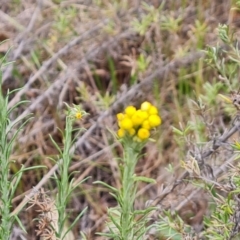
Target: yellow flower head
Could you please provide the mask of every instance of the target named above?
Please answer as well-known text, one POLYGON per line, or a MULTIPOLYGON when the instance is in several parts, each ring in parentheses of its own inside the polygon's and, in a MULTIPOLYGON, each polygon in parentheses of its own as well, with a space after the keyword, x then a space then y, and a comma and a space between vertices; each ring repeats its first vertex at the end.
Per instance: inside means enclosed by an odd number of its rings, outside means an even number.
POLYGON ((82 113, 79 111, 75 113, 75 118, 80 120, 81 118, 82 120, 82 113))
POLYGON ((150 106, 150 108, 148 110, 149 115, 157 115, 158 113, 158 109, 154 106, 150 106))
POLYGON ((141 125, 144 120, 148 118, 148 114, 145 112, 141 110, 137 110, 135 114, 133 115, 131 119, 134 126, 138 126, 141 125))
POLYGON ((74 120, 80 120, 85 116, 89 114, 83 110, 81 106, 82 105, 74 105, 73 103, 73 107, 71 107, 67 104, 65 103, 68 109, 68 117, 69 117, 74 120))
POLYGON ((118 137, 120 137, 121 138, 125 136, 125 130, 120 128, 117 133, 118 137))
POLYGON ((124 118, 120 123, 121 124, 121 128, 127 130, 131 129, 133 126, 133 125, 132 121, 128 118, 124 118))
POLYGON ((128 106, 125 110, 126 115, 130 117, 136 112, 136 108, 132 106, 128 106))
POLYGON ((142 123, 141 127, 142 125, 142 129, 143 128, 150 130, 151 128, 149 121, 150 120, 146 120, 142 123))
POLYGON ((151 103, 150 103, 146 101, 142 103, 141 106, 141 110, 144 111, 148 111, 151 106, 152 106, 151 103))
POLYGON ((128 132, 130 136, 134 136, 136 132, 137 131, 133 128, 132 128, 128 130, 128 132))
POLYGON ((119 113, 116 115, 118 120, 120 121, 124 119, 124 117, 125 117, 123 113, 119 113))
POLYGON ((150 115, 148 119, 150 127, 151 126, 152 127, 156 127, 160 125, 161 123, 161 118, 157 115, 150 115))
POLYGON ((148 138, 149 138, 150 134, 149 130, 144 128, 141 128, 139 129, 137 134, 139 139, 144 140, 148 138))

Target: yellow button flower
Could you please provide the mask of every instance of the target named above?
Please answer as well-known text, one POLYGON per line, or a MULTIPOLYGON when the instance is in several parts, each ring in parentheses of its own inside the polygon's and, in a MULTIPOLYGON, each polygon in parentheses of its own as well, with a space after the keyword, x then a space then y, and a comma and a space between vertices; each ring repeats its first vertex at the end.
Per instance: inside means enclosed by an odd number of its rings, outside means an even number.
POLYGON ((124 119, 124 117, 125 117, 123 113, 119 113, 116 115, 118 120, 120 121, 124 119))
POLYGON ((122 121, 118 121, 118 125, 120 129, 122 125, 122 121))
POLYGON ((158 113, 158 109, 154 106, 150 106, 149 110, 148 111, 149 115, 157 115, 158 113))
POLYGON ((118 137, 120 137, 120 138, 124 137, 125 133, 125 130, 120 128, 117 132, 118 137))
POLYGON ((122 129, 128 130, 132 128, 133 126, 133 125, 132 121, 128 118, 124 118, 120 123, 122 129))
POLYGON ((133 126, 137 126, 141 125, 144 120, 148 118, 148 114, 145 112, 141 110, 137 110, 135 114, 133 115, 131 119, 132 119, 133 126))
POLYGON ((128 130, 129 135, 131 136, 135 135, 136 131, 134 128, 132 128, 128 130))
POLYGON ((150 124, 148 120, 146 120, 142 123, 141 127, 142 125, 142 129, 143 128, 150 130, 151 128, 150 124))
POLYGON ((141 116, 142 119, 146 120, 149 116, 147 112, 145 111, 139 110, 138 109, 139 113, 138 112, 139 116, 141 116))
POLYGON ((139 139, 144 140, 148 138, 149 138, 150 134, 149 130, 148 130, 144 128, 140 128, 138 131, 138 134, 137 134, 139 138, 139 139))
POLYGON ((139 137, 135 136, 133 137, 133 141, 138 142, 142 142, 142 141, 139 137))
POLYGON ((144 111, 148 111, 151 106, 152 106, 150 102, 145 101, 145 103, 144 101, 141 105, 141 110, 144 111))
POLYGON ((136 112, 136 108, 133 106, 128 106, 125 110, 126 115, 130 117, 136 112))
POLYGON ((157 115, 150 115, 148 119, 150 127, 151 126, 152 127, 156 127, 160 125, 161 123, 161 118, 157 115))

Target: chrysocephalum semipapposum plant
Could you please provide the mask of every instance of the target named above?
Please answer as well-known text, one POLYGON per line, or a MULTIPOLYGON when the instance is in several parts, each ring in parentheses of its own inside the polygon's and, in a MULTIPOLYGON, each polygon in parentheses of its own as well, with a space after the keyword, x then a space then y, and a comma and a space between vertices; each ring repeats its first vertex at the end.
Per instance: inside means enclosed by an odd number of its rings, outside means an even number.
POLYGON ((82 128, 78 129, 73 128, 74 121, 82 119, 87 113, 82 110, 80 106, 76 106, 70 107, 67 104, 67 108, 66 125, 63 134, 63 138, 64 146, 62 150, 52 138, 51 139, 55 146, 59 152, 60 158, 58 162, 59 170, 59 177, 55 174, 55 178, 57 185, 58 191, 55 202, 56 207, 58 215, 57 227, 54 229, 56 237, 60 239, 64 239, 87 209, 88 208, 83 209, 72 223, 66 229, 66 224, 68 220, 69 213, 67 213, 67 205, 70 199, 73 190, 77 188, 82 182, 86 180, 86 178, 77 184, 74 184, 74 178, 71 179, 71 173, 69 173, 69 168, 72 158, 72 153, 71 149, 74 144, 78 135, 77 133, 73 139, 72 135, 74 131, 79 133, 86 130, 82 128))
POLYGON ((141 176, 137 176, 135 173, 135 168, 141 156, 143 147, 145 146, 149 139, 152 130, 159 126, 161 123, 161 119, 158 112, 158 109, 149 102, 145 102, 141 104, 141 108, 137 109, 133 106, 129 106, 125 108, 124 113, 118 113, 117 117, 119 128, 117 132, 117 136, 123 147, 123 157, 117 161, 121 177, 121 188, 117 189, 103 182, 98 181, 94 183, 100 183, 109 188, 112 196, 116 199, 118 204, 117 207, 108 209, 108 213, 110 220, 108 223, 109 233, 100 233, 100 234, 116 240, 137 239, 144 239, 145 234, 151 226, 147 226, 148 218, 148 213, 152 211, 155 208, 151 207, 141 210, 135 210, 134 205, 136 197, 137 186, 139 181, 151 182, 155 182, 155 180, 141 176))
MULTIPOLYGON (((73 222, 69 224, 69 214, 71 213, 67 212, 67 206, 69 201, 71 197, 72 192, 83 182, 88 178, 86 178, 76 184, 74 182, 74 178, 71 177, 71 173, 69 173, 69 168, 72 158, 72 148, 74 144, 76 139, 81 132, 85 130, 84 128, 74 129, 73 125, 76 120, 81 120, 87 113, 80 108, 82 107, 74 105, 72 108, 66 104, 67 107, 66 124, 64 131, 62 134, 64 145, 62 150, 50 135, 52 141, 59 153, 59 159, 57 160, 59 175, 55 174, 54 178, 56 182, 57 186, 57 194, 55 199, 51 199, 46 193, 43 189, 41 191, 37 191, 29 203, 30 203, 32 208, 34 206, 38 208, 37 210, 39 215, 36 233, 39 236, 47 238, 52 240, 59 239, 63 240, 67 238, 69 233, 87 209, 87 207, 82 210, 78 215, 73 222), (73 132, 78 131, 74 138, 72 136, 73 132)), ((55 161, 54 159, 51 160, 55 161)))

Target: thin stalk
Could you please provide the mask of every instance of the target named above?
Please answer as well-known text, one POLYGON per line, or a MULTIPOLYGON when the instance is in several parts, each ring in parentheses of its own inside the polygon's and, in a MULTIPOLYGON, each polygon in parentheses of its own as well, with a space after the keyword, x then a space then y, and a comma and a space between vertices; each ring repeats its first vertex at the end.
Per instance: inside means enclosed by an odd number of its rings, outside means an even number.
POLYGON ((70 151, 72 140, 72 120, 71 118, 67 116, 66 119, 66 124, 64 136, 65 136, 64 141, 64 147, 62 157, 63 160, 60 169, 60 173, 61 179, 59 182, 58 207, 58 211, 59 215, 58 226, 59 227, 58 232, 58 236, 61 237, 64 235, 64 225, 66 218, 66 206, 69 194, 69 187, 70 189, 69 182, 69 176, 68 171, 71 160, 70 151))
POLYGON ((134 190, 134 180, 133 176, 135 171, 135 167, 138 159, 138 154, 136 153, 131 145, 127 145, 129 146, 125 146, 125 153, 124 160, 125 162, 123 171, 122 184, 123 182, 122 196, 123 202, 122 207, 121 222, 120 222, 122 227, 121 232, 121 239, 123 240, 128 239, 132 239, 134 230, 133 227, 133 220, 132 220, 134 208, 135 191, 134 190))
POLYGON ((1 222, 0 235, 1 239, 9 239, 11 232, 12 220, 11 222, 10 211, 11 203, 9 197, 10 190, 9 188, 10 184, 9 179, 9 152, 11 148, 8 144, 7 139, 7 126, 8 120, 7 107, 7 103, 2 94, 2 92, 0 89, 0 105, 1 109, 0 118, 0 132, 1 136, 0 151, 0 173, 1 179, 0 183, 1 201, 1 222))

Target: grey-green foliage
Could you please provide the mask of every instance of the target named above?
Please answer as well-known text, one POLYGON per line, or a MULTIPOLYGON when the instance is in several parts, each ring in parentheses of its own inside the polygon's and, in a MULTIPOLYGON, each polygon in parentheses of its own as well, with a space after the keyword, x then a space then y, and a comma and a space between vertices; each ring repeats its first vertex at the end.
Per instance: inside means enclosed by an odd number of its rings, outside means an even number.
POLYGON ((0 126, 0 203, 0 213, 1 217, 0 226, 0 239, 9 239, 14 222, 17 220, 19 225, 24 229, 21 223, 16 214, 11 214, 12 206, 12 200, 22 176, 23 172, 29 169, 25 169, 23 165, 14 175, 10 174, 10 165, 12 162, 10 159, 15 141, 18 134, 29 119, 29 115, 25 119, 21 119, 15 124, 20 125, 17 129, 11 123, 10 116, 14 109, 27 101, 21 101, 15 105, 11 108, 8 108, 8 102, 9 96, 17 90, 10 92, 8 91, 4 96, 2 89, 2 71, 4 67, 11 63, 6 61, 6 55, 0 60, 0 126))

